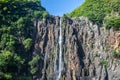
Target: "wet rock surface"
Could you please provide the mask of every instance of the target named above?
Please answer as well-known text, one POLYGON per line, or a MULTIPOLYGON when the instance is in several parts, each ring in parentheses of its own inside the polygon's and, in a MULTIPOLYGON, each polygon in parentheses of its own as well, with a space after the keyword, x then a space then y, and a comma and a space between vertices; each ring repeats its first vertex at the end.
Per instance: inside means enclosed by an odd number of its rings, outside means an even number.
MULTIPOLYGON (((60 80, 120 80, 120 71, 119 67, 120 65, 120 61, 119 59, 115 59, 112 54, 112 50, 116 50, 119 49, 120 45, 120 31, 115 31, 111 29, 112 30, 107 30, 103 27, 100 27, 96 25, 93 25, 88 19, 84 17, 79 17, 81 18, 67 19, 66 21, 62 21, 62 43, 62 59, 63 65, 62 63, 63 68, 60 80)), ((38 54, 41 56, 40 61, 38 64, 39 71, 38 72, 35 76, 34 80, 56 80, 56 76, 59 72, 56 71, 57 68, 58 70, 59 54, 59 46, 58 41, 60 32, 59 31, 60 21, 60 17, 52 17, 54 18, 47 19, 41 20, 43 21, 38 21, 36 27, 36 33, 34 54, 32 55, 38 54)))

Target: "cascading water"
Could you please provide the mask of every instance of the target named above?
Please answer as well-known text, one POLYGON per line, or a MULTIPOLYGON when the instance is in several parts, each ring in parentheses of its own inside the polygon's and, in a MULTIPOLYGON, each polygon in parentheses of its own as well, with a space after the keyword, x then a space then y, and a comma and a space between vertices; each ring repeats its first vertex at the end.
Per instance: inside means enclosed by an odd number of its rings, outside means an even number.
POLYGON ((60 76, 61 76, 62 66, 62 29, 61 24, 62 20, 61 22, 62 18, 60 18, 60 28, 59 41, 59 69, 58 80, 59 80, 60 76))
POLYGON ((62 70, 63 69, 62 56, 62 29, 61 25, 62 21, 62 18, 60 18, 60 23, 59 30, 60 28, 59 33, 60 31, 59 36, 59 53, 58 62, 59 60, 58 66, 58 70, 56 66, 57 64, 56 65, 57 59, 57 55, 55 55, 54 69, 55 75, 55 79, 58 80, 60 79, 62 70))

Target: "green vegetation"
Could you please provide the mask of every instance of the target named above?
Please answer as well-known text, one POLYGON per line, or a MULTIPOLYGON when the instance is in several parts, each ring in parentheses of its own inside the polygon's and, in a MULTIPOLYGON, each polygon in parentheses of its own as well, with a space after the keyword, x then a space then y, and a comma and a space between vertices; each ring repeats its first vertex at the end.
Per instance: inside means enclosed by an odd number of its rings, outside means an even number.
POLYGON ((24 44, 25 49, 29 50, 32 45, 32 39, 30 38, 25 39, 23 42, 23 46, 24 44))
POLYGON ((65 13, 62 17, 62 29, 65 30, 66 30, 67 23, 69 23, 70 19, 69 18, 65 13))
POLYGON ((120 12, 120 7, 119 3, 120 5, 120 0, 85 0, 85 1, 81 6, 77 8, 69 14, 67 15, 71 17, 76 17, 83 16, 87 17, 94 23, 98 24, 98 25, 102 24, 105 17, 106 16, 112 12, 119 14, 120 12))
POLYGON ((106 30, 107 29, 113 28, 115 30, 119 30, 120 28, 120 16, 110 15, 111 16, 106 16, 104 20, 106 30))
POLYGON ((38 70, 37 65, 38 61, 39 63, 40 57, 39 55, 36 55, 29 63, 31 70, 30 72, 33 74, 35 74, 38 70))
POLYGON ((18 68, 19 70, 23 69, 21 68, 24 63, 24 59, 23 59, 19 56, 16 54, 9 51, 2 51, 0 54, 0 78, 3 79, 8 79, 6 80, 11 79, 14 77, 12 76, 16 71, 17 73, 18 68))
POLYGON ((32 80, 32 77, 21 76, 19 77, 18 78, 17 80, 32 80))
POLYGON ((69 19, 65 13, 62 18, 62 22, 67 23, 68 18, 69 19))
POLYGON ((120 58, 120 50, 112 50, 112 54, 114 58, 120 58))
MULTIPOLYGON (((31 76, 29 69, 29 62, 32 58, 32 48, 33 44, 32 35, 31 35, 33 32, 33 22, 37 19, 42 19, 48 17, 49 15, 46 11, 40 4, 39 0, 0 0, 0 80, 30 80, 31 76)), ((35 70, 31 72, 33 73, 37 72, 35 70)), ((32 62, 34 60, 33 58, 32 62)))
POLYGON ((103 58, 101 62, 103 66, 107 67, 108 63, 109 62, 104 59, 103 58))
POLYGON ((93 49, 94 45, 94 43, 92 39, 90 43, 90 48, 93 49))

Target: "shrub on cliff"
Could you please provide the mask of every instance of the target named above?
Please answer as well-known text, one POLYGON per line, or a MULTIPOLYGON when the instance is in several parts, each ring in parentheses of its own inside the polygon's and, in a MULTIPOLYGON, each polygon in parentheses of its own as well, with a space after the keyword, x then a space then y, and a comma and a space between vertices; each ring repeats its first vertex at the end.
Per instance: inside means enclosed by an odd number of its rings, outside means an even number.
POLYGON ((105 16, 104 22, 106 30, 107 29, 114 28, 112 29, 119 30, 120 28, 120 16, 111 15, 106 17, 105 16))
POLYGON ((120 49, 116 50, 112 50, 112 54, 114 58, 118 58, 119 60, 120 56, 120 49))
POLYGON ((33 59, 29 62, 30 68, 31 75, 32 73, 34 75, 38 70, 37 65, 40 59, 40 56, 38 55, 34 56, 33 59))
POLYGON ((108 61, 104 59, 102 59, 101 62, 102 65, 106 67, 108 66, 108 61))

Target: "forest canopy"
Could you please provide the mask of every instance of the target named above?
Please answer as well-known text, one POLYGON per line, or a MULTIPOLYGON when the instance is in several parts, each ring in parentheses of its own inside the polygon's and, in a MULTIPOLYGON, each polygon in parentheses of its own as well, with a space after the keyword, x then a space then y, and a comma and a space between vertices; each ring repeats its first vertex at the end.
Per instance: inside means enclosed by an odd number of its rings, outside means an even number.
POLYGON ((31 80, 30 72, 28 66, 30 65, 28 64, 32 58, 31 57, 32 53, 31 49, 33 42, 32 38, 33 26, 34 23, 33 22, 37 19, 41 19, 46 17, 49 15, 47 11, 41 5, 40 1, 38 0, 0 0, 0 80, 31 80), (29 57, 26 57, 27 56, 29 57))

